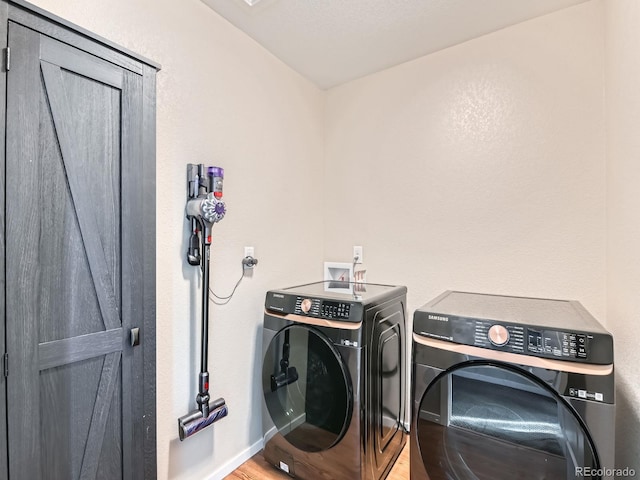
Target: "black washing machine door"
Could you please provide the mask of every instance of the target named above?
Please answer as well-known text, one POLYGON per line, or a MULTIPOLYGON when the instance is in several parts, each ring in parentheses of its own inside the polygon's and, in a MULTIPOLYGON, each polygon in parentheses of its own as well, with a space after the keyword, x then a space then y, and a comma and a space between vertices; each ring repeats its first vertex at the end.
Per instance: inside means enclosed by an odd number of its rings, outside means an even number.
POLYGON ((319 452, 330 448, 341 440, 350 423, 353 406, 353 392, 349 374, 340 354, 329 339, 319 331, 302 325, 291 325, 280 330, 271 341, 265 353, 262 374, 264 398, 268 411, 277 430, 290 443, 298 449, 309 452, 319 452))
POLYGON ((420 454, 430 480, 492 480, 509 478, 528 480, 555 480, 585 478, 585 471, 597 471, 600 467, 594 444, 582 421, 571 406, 547 385, 526 371, 509 365, 484 362, 469 362, 443 372, 430 383, 421 400, 416 426, 420 454))

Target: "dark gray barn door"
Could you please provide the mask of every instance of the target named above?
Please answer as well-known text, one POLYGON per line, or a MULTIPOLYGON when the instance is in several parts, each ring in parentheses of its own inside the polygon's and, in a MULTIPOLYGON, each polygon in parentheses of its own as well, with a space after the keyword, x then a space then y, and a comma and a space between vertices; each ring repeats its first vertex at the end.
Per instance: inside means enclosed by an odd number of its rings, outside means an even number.
POLYGON ((129 345, 130 329, 142 326, 141 237, 139 226, 142 203, 140 170, 141 166, 142 79, 139 75, 15 23, 8 24, 11 64, 7 79, 6 218, 6 307, 9 374, 7 381, 9 448, 9 474, 11 479, 97 479, 142 478, 142 367, 141 348, 129 345))

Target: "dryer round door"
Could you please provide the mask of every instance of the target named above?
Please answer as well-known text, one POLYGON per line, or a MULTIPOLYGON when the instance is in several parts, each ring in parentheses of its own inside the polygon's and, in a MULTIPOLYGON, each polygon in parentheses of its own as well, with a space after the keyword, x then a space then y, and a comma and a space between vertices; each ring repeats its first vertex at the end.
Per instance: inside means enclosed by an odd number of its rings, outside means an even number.
POLYGON ((590 435, 573 408, 549 386, 526 371, 507 365, 484 362, 469 362, 445 371, 433 380, 426 390, 421 400, 416 425, 418 444, 423 463, 430 478, 453 478, 459 480, 493 480, 503 478, 514 478, 531 480, 583 478, 585 469, 599 469, 598 458, 590 435))
POLYGON ((271 341, 265 353, 262 373, 263 391, 266 405, 274 425, 287 441, 300 450, 311 452, 317 452, 330 448, 341 440, 350 423, 353 406, 353 396, 350 377, 340 354, 329 339, 317 330, 302 325, 291 325, 280 330, 271 341))

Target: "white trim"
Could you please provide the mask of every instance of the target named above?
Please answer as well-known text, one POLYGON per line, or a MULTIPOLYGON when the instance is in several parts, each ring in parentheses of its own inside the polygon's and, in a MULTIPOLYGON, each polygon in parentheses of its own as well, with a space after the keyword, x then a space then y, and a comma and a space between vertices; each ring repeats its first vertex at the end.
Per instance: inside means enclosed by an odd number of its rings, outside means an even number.
POLYGON ((237 455, 215 471, 209 476, 203 480, 221 480, 235 470, 241 465, 263 449, 263 439, 261 439, 242 452, 237 455))

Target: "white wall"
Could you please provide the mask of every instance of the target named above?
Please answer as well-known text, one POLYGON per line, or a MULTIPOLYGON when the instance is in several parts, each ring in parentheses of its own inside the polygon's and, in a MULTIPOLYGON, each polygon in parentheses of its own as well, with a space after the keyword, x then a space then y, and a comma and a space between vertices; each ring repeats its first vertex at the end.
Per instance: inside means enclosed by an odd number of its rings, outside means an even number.
POLYGON ((607 168, 607 211, 608 223, 607 252, 608 266, 607 286, 608 296, 607 309, 608 323, 615 337, 616 354, 617 408, 617 466, 621 468, 628 466, 640 473, 640 392, 639 375, 640 353, 637 344, 637 336, 640 315, 640 220, 638 215, 640 204, 640 65, 638 46, 640 42, 640 3, 634 0, 618 0, 614 2, 605 2, 606 90, 607 168))
POLYGON ((260 404, 261 326, 265 290, 315 279, 321 271, 322 249, 321 186, 311 180, 322 175, 324 93, 298 75, 197 0, 35 0, 39 6, 162 64, 158 77, 157 100, 157 353, 158 479, 203 479, 222 472, 226 464, 261 439, 260 404), (199 368, 199 291, 194 290, 199 274, 184 261, 186 224, 184 218, 186 163, 216 164, 225 167, 225 196, 228 208, 227 218, 215 227, 211 279, 215 292, 228 294, 240 275, 244 245, 253 245, 260 262, 252 277, 244 280, 230 304, 224 307, 213 306, 211 311, 210 358, 212 396, 224 396, 229 407, 229 416, 184 442, 177 440, 177 418, 195 408, 196 381, 199 368), (311 212, 318 212, 312 221, 299 222, 311 212))
POLYGON ((350 259, 352 245, 363 245, 368 281, 407 284, 410 312, 446 289, 577 299, 601 321, 605 315, 605 183, 603 105, 603 40, 601 4, 590 2, 529 21, 329 90, 326 110, 325 209, 325 259, 341 261, 350 259))

